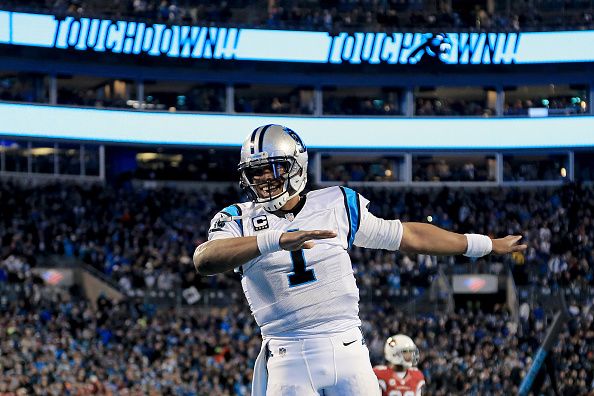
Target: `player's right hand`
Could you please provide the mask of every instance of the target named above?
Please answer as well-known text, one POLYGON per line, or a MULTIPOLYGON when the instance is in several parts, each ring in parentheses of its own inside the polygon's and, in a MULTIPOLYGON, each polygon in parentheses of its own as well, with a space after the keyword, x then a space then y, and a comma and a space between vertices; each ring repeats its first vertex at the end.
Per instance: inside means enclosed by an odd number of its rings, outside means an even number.
POLYGON ((336 237, 337 233, 335 231, 327 230, 315 230, 311 231, 296 231, 283 233, 280 239, 280 245, 283 250, 293 251, 303 249, 309 249, 313 248, 314 244, 313 240, 320 239, 327 239, 336 237))
POLYGON ((519 235, 509 235, 503 238, 492 239, 492 253, 499 254, 505 254, 515 252, 519 252, 523 251, 527 249, 527 244, 519 244, 519 242, 523 237, 519 235))

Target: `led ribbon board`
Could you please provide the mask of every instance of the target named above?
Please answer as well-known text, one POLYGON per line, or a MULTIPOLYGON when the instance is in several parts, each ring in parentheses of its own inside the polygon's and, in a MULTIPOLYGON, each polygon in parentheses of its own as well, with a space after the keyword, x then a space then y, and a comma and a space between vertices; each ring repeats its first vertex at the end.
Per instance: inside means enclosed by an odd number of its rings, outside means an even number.
POLYGON ((313 148, 382 149, 502 149, 531 148, 594 147, 594 116, 543 118, 371 118, 266 116, 125 111, 121 110, 104 110, 36 105, 27 105, 0 103, 0 136, 11 137, 51 138, 76 140, 159 144, 225 146, 239 146, 250 132, 259 126, 272 123, 285 125, 298 132, 307 146, 313 148))
POLYGON ((0 11, 0 44, 33 46, 38 47, 135 55, 144 55, 181 58, 343 64, 459 64, 472 65, 588 62, 594 61, 594 46, 587 44, 594 42, 594 31, 503 33, 391 33, 387 32, 371 33, 338 33, 227 28, 152 24, 131 21, 68 17, 60 19, 52 15, 45 15, 0 11))

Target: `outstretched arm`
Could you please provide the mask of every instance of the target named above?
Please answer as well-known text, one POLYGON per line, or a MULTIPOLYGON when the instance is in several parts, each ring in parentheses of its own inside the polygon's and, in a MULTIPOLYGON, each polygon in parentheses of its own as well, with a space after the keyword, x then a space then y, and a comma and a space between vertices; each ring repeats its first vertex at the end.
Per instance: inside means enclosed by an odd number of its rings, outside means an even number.
MULTIPOLYGON (((454 255, 467 253, 468 249, 468 239, 466 235, 450 232, 430 224, 422 223, 406 222, 401 224, 403 228, 402 239, 400 245, 400 250, 407 253, 414 253, 436 255, 454 255)), ((492 239, 492 252, 498 254, 503 254, 525 250, 527 246, 523 244, 517 244, 522 237, 509 235, 504 238, 492 239)))
POLYGON ((525 250, 527 246, 518 243, 522 236, 507 236, 503 238, 493 239, 483 235, 471 234, 467 235, 451 232, 426 223, 407 222, 403 223, 398 220, 387 220, 376 217, 365 209, 362 217, 360 227, 356 235, 354 245, 363 247, 390 250, 398 250, 408 253, 439 255, 451 255, 464 254, 471 257, 479 257, 490 253, 503 254, 525 250))
POLYGON ((207 241, 196 248, 193 257, 194 266, 200 275, 213 275, 231 270, 261 255, 283 250, 311 249, 314 245, 313 240, 331 238, 336 236, 335 231, 323 230, 314 231, 299 231, 282 233, 281 231, 270 231, 257 236, 223 238, 207 241))
POLYGON ((236 237, 213 240, 208 241, 198 246, 195 251, 193 257, 193 261, 196 271, 202 275, 213 275, 231 270, 255 258, 260 255, 255 235, 247 237, 236 237))

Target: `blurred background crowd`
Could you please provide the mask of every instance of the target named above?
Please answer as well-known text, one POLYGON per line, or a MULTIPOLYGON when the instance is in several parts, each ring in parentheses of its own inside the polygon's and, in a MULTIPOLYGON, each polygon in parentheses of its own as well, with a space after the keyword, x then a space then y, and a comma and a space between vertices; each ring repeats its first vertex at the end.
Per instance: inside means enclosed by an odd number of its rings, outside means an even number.
POLYGON ((382 29, 422 28, 429 29, 522 30, 586 29, 592 27, 592 4, 588 1, 551 1, 539 0, 510 2, 456 2, 449 0, 430 1, 420 0, 327 0, 323 1, 301 0, 260 0, 253 2, 242 0, 227 0, 217 4, 202 0, 33 0, 19 1, 9 0, 6 5, 73 16, 103 16, 109 18, 130 18, 147 19, 162 23, 207 25, 213 23, 262 27, 323 30, 356 29, 372 31, 382 29))
MULTIPOLYGON (((133 187, 128 184, 118 187, 92 185, 54 184, 38 187, 2 182, 0 195, 7 204, 1 207, 0 233, 3 248, 2 257, 32 266, 45 255, 60 255, 77 258, 112 278, 126 291, 149 288, 168 290, 183 288, 196 284, 202 287, 230 288, 237 287, 230 274, 211 277, 195 277, 191 256, 196 246, 205 241, 210 220, 218 210, 241 199, 239 191, 233 188, 222 191, 187 191, 166 188, 156 189, 133 187)), ((594 189, 577 185, 567 185, 561 188, 539 189, 510 189, 465 190, 444 188, 437 190, 394 190, 367 188, 358 191, 371 200, 371 211, 382 218, 428 222, 459 233, 473 232, 493 235, 522 234, 530 247, 525 253, 503 258, 515 269, 517 283, 555 287, 560 286, 594 287, 594 225, 590 220, 594 207, 594 189)), ((427 286, 436 271, 437 261, 421 255, 412 256, 355 248, 350 253, 355 270, 371 289, 427 286)), ((454 266, 454 259, 440 259, 441 265, 454 266)), ((488 257, 489 261, 502 259, 488 257)))
MULTIPOLYGON (((26 274, 17 280, 0 282, 0 288, 5 296, 0 301, 0 351, 3 357, 0 363, 0 395, 78 395, 99 394, 248 395, 254 361, 259 351, 261 340, 248 308, 242 299, 234 300, 230 298, 226 307, 185 308, 174 311, 156 309, 151 305, 127 303, 114 304, 101 296, 95 309, 74 290, 63 292, 40 284, 39 280, 26 274)), ((519 329, 506 310, 499 306, 489 314, 479 310, 461 310, 455 313, 411 314, 402 312, 388 299, 382 304, 361 304, 361 315, 373 363, 383 364, 383 344, 389 335, 400 332, 411 335, 421 350, 420 368, 426 377, 428 395, 506 395, 516 392, 550 323, 550 315, 539 305, 526 310, 519 329)), ((591 395, 594 385, 594 320, 590 305, 574 307, 574 315, 554 346, 554 356, 558 383, 563 395, 591 395)))
MULTIPOLYGON (((210 277, 197 277, 190 259, 195 246, 205 240, 209 220, 216 211, 241 197, 235 188, 219 192, 137 188, 130 185, 114 186, 51 184, 39 187, 3 182, 0 195, 3 202, 0 229, 3 249, 0 264, 1 311, 0 344, 3 358, 0 364, 0 392, 16 392, 19 388, 35 394, 89 394, 93 392, 149 391, 179 395, 212 394, 247 395, 252 366, 259 347, 259 334, 241 294, 237 275, 229 273, 210 277), (66 292, 45 285, 31 270, 53 254, 77 258, 109 276, 125 294, 137 290, 180 290, 193 286, 202 292, 215 288, 224 292, 225 307, 178 307, 174 314, 134 298, 115 304, 103 296, 97 304, 89 304, 75 288, 66 292)), ((526 254, 516 254, 499 263, 490 258, 473 263, 471 267, 498 274, 510 268, 518 286, 553 292, 570 290, 582 298, 574 307, 574 316, 556 346, 555 357, 564 395, 582 395, 594 390, 594 328, 591 291, 594 287, 593 225, 590 220, 594 206, 594 190, 577 184, 546 190, 521 189, 475 190, 392 191, 368 188, 359 191, 372 201, 371 211, 380 216, 408 221, 428 221, 459 233, 468 231, 498 235, 521 232, 530 246, 526 254)), ((457 307, 456 314, 409 312, 399 309, 425 292, 440 268, 455 274, 460 258, 446 260, 353 248, 351 255, 362 297, 361 314, 374 363, 381 363, 383 343, 387 336, 400 331, 410 335, 418 343, 422 356, 420 367, 426 374, 429 394, 508 394, 522 379, 550 321, 552 312, 533 302, 523 310, 520 327, 502 305, 484 311, 480 306, 457 307)))

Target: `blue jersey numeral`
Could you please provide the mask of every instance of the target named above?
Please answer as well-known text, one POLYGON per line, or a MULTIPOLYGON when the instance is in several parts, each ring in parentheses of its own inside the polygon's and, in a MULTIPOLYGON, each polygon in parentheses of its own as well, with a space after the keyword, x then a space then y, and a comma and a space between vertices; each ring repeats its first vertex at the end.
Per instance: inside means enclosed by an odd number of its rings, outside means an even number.
MULTIPOLYGON (((306 264, 304 252, 301 248, 300 250, 290 252, 291 258, 293 265, 292 273, 288 275, 289 285, 291 287, 298 286, 307 283, 313 282, 317 280, 313 269, 306 270, 306 264)), ((297 229, 292 230, 288 230, 287 232, 297 231, 297 229)))

